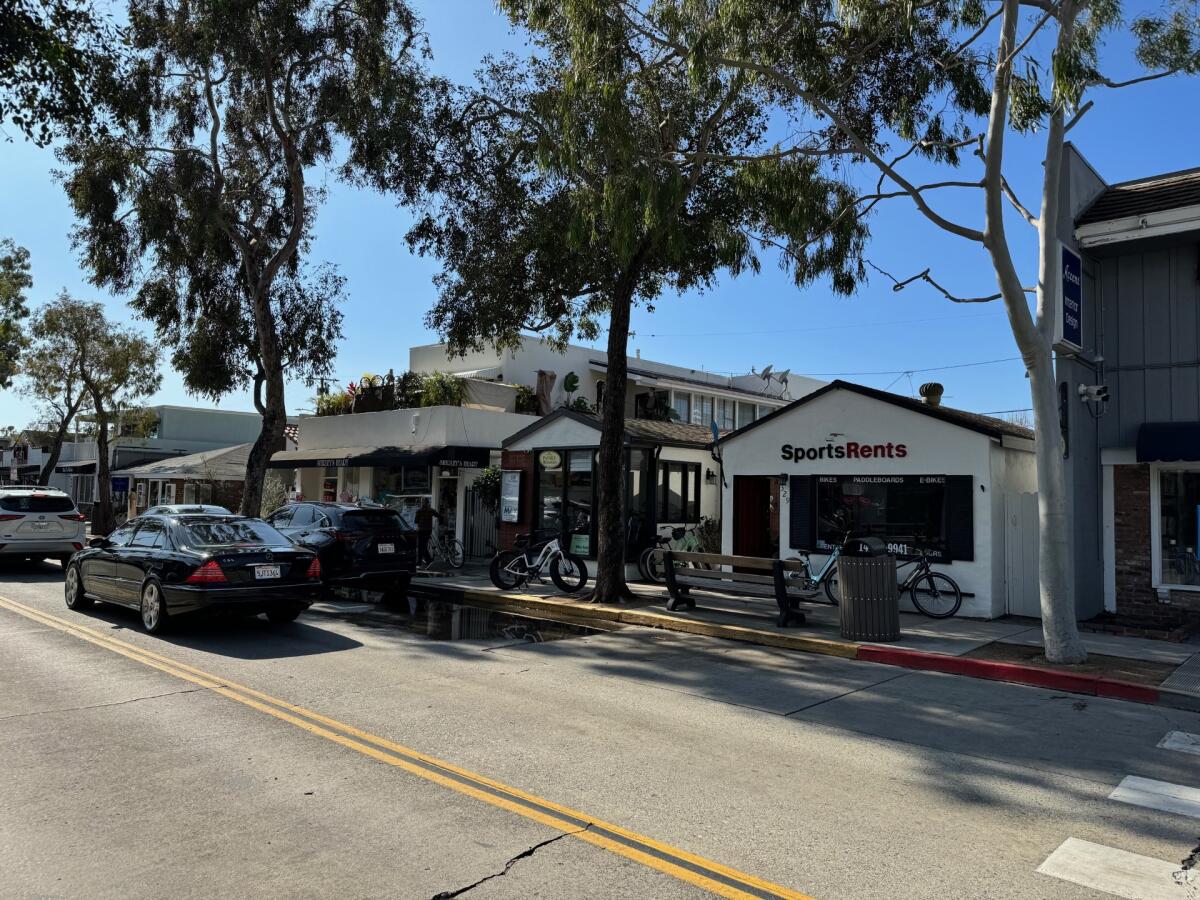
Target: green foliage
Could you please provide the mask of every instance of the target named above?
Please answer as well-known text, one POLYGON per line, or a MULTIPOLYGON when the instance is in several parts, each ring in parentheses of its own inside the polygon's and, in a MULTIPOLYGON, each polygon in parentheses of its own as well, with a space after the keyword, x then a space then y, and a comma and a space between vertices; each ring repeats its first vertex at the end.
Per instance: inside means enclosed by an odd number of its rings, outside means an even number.
POLYGON ((353 398, 347 391, 342 391, 320 395, 316 397, 315 411, 318 416, 342 415, 351 413, 353 398))
POLYGON ((115 42, 111 27, 97 16, 93 4, 84 0, 5 0, 0 11, 0 122, 9 121, 29 139, 42 146, 49 144, 56 130, 77 128, 88 125, 94 113, 90 96, 97 83, 108 76, 113 65, 108 52, 115 42))
POLYGON ((699 545, 698 552, 707 553, 721 553, 721 519, 703 516, 696 527, 695 535, 699 545))
POLYGON ((283 506, 288 502, 287 485, 282 475, 277 470, 269 470, 264 480, 259 516, 265 517, 275 510, 283 506))
POLYGON ((567 404, 569 408, 579 412, 590 413, 597 413, 597 408, 584 397, 579 397, 567 404))
POLYGON ((572 371, 567 373, 564 377, 562 386, 565 393, 571 395, 578 391, 580 383, 580 379, 576 373, 572 371))
POLYGON ((0 390, 10 387, 17 368, 18 359, 27 342, 21 322, 29 315, 26 292, 32 285, 28 250, 4 238, 0 243, 0 390))
POLYGON ((421 406, 461 406, 466 398, 467 384, 466 380, 458 376, 446 373, 437 372, 423 375, 422 380, 421 406))
POLYGON ((516 391, 515 412, 522 414, 533 415, 539 415, 539 408, 536 393, 532 388, 527 385, 522 384, 516 386, 516 391))
POLYGON ((485 508, 494 513, 499 509, 500 497, 502 482, 502 470, 496 466, 490 466, 482 471, 472 484, 472 488, 479 497, 485 508))

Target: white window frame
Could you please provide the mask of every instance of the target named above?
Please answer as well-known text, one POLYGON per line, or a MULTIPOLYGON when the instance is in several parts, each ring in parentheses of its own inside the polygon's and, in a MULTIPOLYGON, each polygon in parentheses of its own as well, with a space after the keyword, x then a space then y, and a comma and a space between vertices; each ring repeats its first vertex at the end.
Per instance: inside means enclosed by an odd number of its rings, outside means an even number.
POLYGON ((1200 464, 1193 462, 1155 463, 1150 465, 1150 509, 1151 565, 1152 587, 1162 595, 1170 591, 1200 592, 1200 585, 1190 585, 1165 582, 1161 580, 1162 564, 1161 502, 1160 474, 1165 471, 1189 471, 1200 473, 1200 464))

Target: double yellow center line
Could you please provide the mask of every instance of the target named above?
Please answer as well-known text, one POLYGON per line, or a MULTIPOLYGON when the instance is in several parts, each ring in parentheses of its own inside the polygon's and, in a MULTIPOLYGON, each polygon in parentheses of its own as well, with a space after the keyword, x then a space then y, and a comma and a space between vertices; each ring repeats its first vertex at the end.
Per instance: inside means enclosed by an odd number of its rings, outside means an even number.
POLYGON ((488 778, 323 715, 170 658, 4 597, 0 597, 0 607, 198 686, 376 760, 456 792, 539 823, 725 898, 789 898, 793 900, 813 900, 807 895, 758 878, 488 778))

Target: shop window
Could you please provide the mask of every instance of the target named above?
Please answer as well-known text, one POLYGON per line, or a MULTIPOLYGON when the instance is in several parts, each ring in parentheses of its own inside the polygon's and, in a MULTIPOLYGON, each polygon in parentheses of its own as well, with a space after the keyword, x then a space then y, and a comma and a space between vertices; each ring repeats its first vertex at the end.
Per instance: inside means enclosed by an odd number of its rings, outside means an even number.
POLYGON ((1163 470, 1158 473, 1160 501, 1160 513, 1158 519, 1160 555, 1159 581, 1162 585, 1200 586, 1200 543, 1198 537, 1200 510, 1200 471, 1163 470))
POLYGON ((563 453, 555 450, 544 450, 537 453, 538 485, 538 514, 536 528, 540 531, 560 531, 562 524, 562 512, 565 477, 563 453))
POLYGON ((754 403, 738 402, 737 407, 737 427, 742 428, 756 420, 756 406, 754 403))
POLYGON ((570 538, 570 550, 587 557, 591 553, 590 538, 592 526, 593 484, 593 450, 574 450, 567 453, 568 468, 566 476, 567 488, 566 496, 565 529, 570 538))
POLYGON ((710 396, 696 396, 692 414, 692 424, 701 425, 707 427, 713 420, 713 398, 710 396))
POLYGON ((699 464, 671 462, 660 463, 658 486, 659 495, 658 510, 658 522, 663 523, 699 523, 700 471, 699 464))
POLYGON ((907 558, 923 551, 936 561, 973 558, 973 541, 971 480, 969 476, 905 476, 816 476, 815 527, 817 550, 827 550, 840 543, 847 530, 855 536, 873 536, 883 539, 892 553, 907 558))

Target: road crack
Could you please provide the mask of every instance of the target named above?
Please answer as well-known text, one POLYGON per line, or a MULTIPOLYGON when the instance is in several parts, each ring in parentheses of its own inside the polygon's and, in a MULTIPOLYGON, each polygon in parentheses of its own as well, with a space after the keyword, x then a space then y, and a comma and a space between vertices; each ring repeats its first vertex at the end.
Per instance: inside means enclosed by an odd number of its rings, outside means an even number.
POLYGON ((467 886, 453 890, 441 892, 433 896, 432 900, 448 900, 463 895, 484 883, 493 879, 505 876, 517 862, 531 857, 540 849, 568 837, 579 834, 590 829, 591 823, 581 828, 566 832, 533 845, 525 850, 509 859, 501 870, 488 875, 467 886))
POLYGON ((25 713, 18 713, 0 717, 0 721, 18 718, 68 712, 83 711, 112 707, 184 694, 200 692, 202 688, 181 689, 181 690, 131 698, 120 701, 82 706, 41 710, 25 713))

